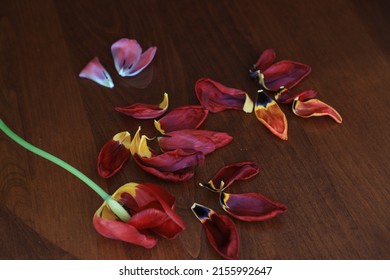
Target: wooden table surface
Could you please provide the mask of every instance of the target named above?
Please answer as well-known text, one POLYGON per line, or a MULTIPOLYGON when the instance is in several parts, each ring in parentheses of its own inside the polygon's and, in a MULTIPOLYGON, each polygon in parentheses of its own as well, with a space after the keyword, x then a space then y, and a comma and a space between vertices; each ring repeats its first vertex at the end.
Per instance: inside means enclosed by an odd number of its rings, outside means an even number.
POLYGON ((249 160, 257 163, 261 170, 259 176, 237 183, 234 191, 256 191, 288 205, 288 212, 265 222, 249 223, 235 220, 241 240, 240 259, 390 259, 389 167, 390 43, 390 6, 388 1, 339 0, 257 1, 250 0, 230 1, 149 1, 63 1, 57 0, 9 1, 1 0, 0 6, 0 116, 8 126, 28 141, 74 165, 111 194, 126 182, 155 182, 177 198, 177 212, 186 223, 187 229, 175 240, 161 239, 155 248, 148 249, 102 237, 93 229, 92 218, 102 201, 83 183, 59 167, 25 150, 0 132, 0 259, 221 259, 208 243, 201 225, 189 208, 195 202, 206 205, 223 215, 216 195, 198 187, 198 183, 206 181, 221 167, 232 162, 249 160), (312 66, 312 73, 297 86, 297 90, 312 88, 319 92, 319 98, 336 108, 343 118, 343 124, 338 124, 328 117, 304 119, 294 115, 288 105, 280 105, 288 120, 289 140, 283 141, 274 136, 251 114, 231 110, 209 115, 201 128, 226 132, 234 137, 232 143, 206 157, 205 165, 196 169, 195 178, 183 183, 166 183, 143 171, 131 159, 119 173, 109 179, 100 178, 96 169, 96 158, 103 144, 117 132, 127 130, 133 134, 140 124, 146 133, 151 133, 154 123, 150 120, 136 120, 116 112, 113 107, 130 105, 136 102, 159 103, 164 92, 170 93, 170 109, 184 105, 199 104, 194 91, 195 81, 202 77, 208 77, 234 88, 242 89, 255 99, 258 84, 248 76, 248 71, 265 48, 274 48, 278 60, 288 59, 302 62, 312 66), (111 44, 121 38, 135 38, 143 48, 158 46, 157 54, 151 65, 135 78, 121 78, 115 71, 110 50, 111 44), (77 77, 80 71, 96 55, 114 79, 114 89, 105 88, 89 80, 77 77))

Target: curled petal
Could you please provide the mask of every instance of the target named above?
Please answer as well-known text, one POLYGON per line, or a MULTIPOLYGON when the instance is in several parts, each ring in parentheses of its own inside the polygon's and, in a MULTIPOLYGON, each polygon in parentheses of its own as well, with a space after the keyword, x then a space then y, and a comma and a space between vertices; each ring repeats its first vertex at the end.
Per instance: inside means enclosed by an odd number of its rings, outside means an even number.
POLYGON ((227 259, 237 259, 239 252, 239 243, 240 239, 235 225, 230 218, 224 215, 218 215, 215 211, 200 204, 194 203, 191 208, 194 214, 199 220, 202 224, 205 230, 207 238, 211 245, 216 251, 219 254, 223 257, 227 259))
POLYGON ((206 155, 212 152, 216 149, 224 146, 230 143, 233 139, 229 134, 222 132, 218 132, 206 130, 192 129, 184 129, 170 132, 166 134, 158 139, 160 148, 164 151, 179 149, 186 151, 199 151, 206 155))
POLYGON ((334 108, 318 99, 312 99, 304 101, 300 101, 298 98, 294 100, 292 107, 294 114, 295 114, 302 117, 307 118, 314 116, 329 116, 334 119, 337 123, 341 123, 342 122, 342 118, 340 115, 334 108))
POLYGON ((168 94, 164 92, 164 97, 161 103, 157 105, 152 104, 136 103, 126 107, 116 107, 115 110, 128 116, 130 116, 137 119, 153 119, 161 116, 167 111, 168 105, 168 94))
POLYGON ((96 230, 102 235, 108 238, 112 239, 121 240, 127 242, 147 248, 153 248, 157 243, 157 238, 151 235, 147 232, 141 231, 132 225, 113 219, 109 219, 105 217, 104 212, 110 211, 103 204, 96 212, 93 218, 93 223, 96 230))
POLYGON ((98 57, 94 57, 81 71, 79 74, 79 77, 89 79, 101 85, 109 88, 113 88, 114 86, 112 79, 109 74, 99 61, 98 57))
POLYGON ((137 41, 133 39, 122 38, 114 43, 111 47, 111 50, 114 61, 115 67, 120 76, 124 77, 129 76, 135 76, 146 67, 148 66, 153 59, 157 50, 157 47, 151 47, 143 53, 141 47, 137 41))
POLYGON ((263 72, 261 73, 263 76, 263 86, 267 89, 272 91, 276 91, 283 86, 288 89, 292 88, 296 85, 311 72, 311 67, 305 64, 293 61, 288 60, 284 60, 276 63, 272 65, 263 72))
POLYGON ((180 149, 175 149, 177 150, 169 151, 159 155, 155 155, 149 158, 139 156, 138 154, 134 154, 134 159, 137 164, 145 171, 157 177, 168 181, 177 182, 185 181, 193 177, 194 173, 190 168, 191 167, 202 165, 204 161, 204 154, 200 152, 186 152, 180 149))
POLYGON ((244 180, 249 179, 258 174, 260 170, 256 163, 249 161, 243 162, 237 162, 223 167, 219 170, 208 183, 202 184, 201 182, 200 186, 205 187, 212 191, 219 192, 227 188, 234 182, 238 180, 244 180))
POLYGON ((227 87, 217 82, 207 78, 201 78, 196 82, 195 87, 195 91, 198 99, 203 107, 212 112, 218 112, 223 111, 229 109, 238 110, 242 110, 247 113, 253 112, 253 102, 248 95, 248 94, 241 90, 227 87))
POLYGON ((208 110, 204 109, 202 106, 196 105, 190 105, 178 107, 174 109, 168 113, 163 117, 154 123, 157 130, 164 134, 170 132, 178 130, 187 129, 195 129, 199 127, 205 120, 208 114, 208 110))
POLYGON ((263 52, 260 56, 258 60, 254 66, 254 69, 252 70, 259 70, 262 72, 263 72, 271 66, 275 59, 276 55, 275 51, 273 49, 269 48, 264 51, 263 52))
POLYGON ((228 213, 234 217, 241 220, 250 222, 259 221, 264 221, 272 218, 286 211, 288 207, 282 203, 272 200, 259 193, 254 193, 232 194, 221 192, 220 195, 220 203, 223 209, 228 213))
POLYGON ((129 148, 130 150, 130 140, 131 136, 127 131, 116 134, 112 139, 105 143, 99 153, 97 161, 97 169, 100 176, 104 178, 108 178, 112 176, 118 172, 126 161, 128 160, 131 154, 129 148))
POLYGON ((259 90, 258 95, 255 106, 255 112, 256 116, 261 123, 269 129, 272 133, 278 137, 283 140, 287 140, 287 120, 285 115, 278 105, 273 99, 268 96, 261 90, 259 90))
POLYGON ((281 87, 277 92, 275 96, 275 100, 280 103, 291 103, 293 102, 295 98, 297 98, 302 101, 307 99, 314 98, 317 94, 317 92, 311 89, 296 93, 293 92, 284 87, 281 87))

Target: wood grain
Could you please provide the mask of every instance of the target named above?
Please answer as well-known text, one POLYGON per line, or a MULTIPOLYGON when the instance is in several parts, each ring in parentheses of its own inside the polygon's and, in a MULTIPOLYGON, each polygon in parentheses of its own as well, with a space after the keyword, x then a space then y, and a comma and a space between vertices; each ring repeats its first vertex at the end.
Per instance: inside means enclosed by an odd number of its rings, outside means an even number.
POLYGON ((93 229, 92 216, 101 203, 100 199, 81 182, 65 171, 19 147, 4 135, 0 133, 0 259, 220 259, 207 242, 201 226, 189 209, 193 202, 204 204, 222 213, 216 195, 198 187, 197 183, 206 181, 222 166, 236 161, 251 160, 257 162, 261 169, 259 176, 234 186, 237 192, 258 191, 287 205, 288 212, 269 221, 256 223, 236 222, 241 239, 240 259, 390 259, 389 165, 390 47, 390 9, 388 1, 336 0, 260 1, 180 1, 176 0, 96 1, 86 0, 78 1, 38 0, 33 2, 0 0, 0 117, 16 132, 30 142, 56 155, 81 170, 110 193, 128 181, 159 183, 176 197, 178 211, 187 225, 186 231, 176 240, 160 240, 158 245, 150 250, 102 237, 93 229), (133 133, 140 124, 147 133, 154 133, 152 122, 131 119, 114 111, 114 106, 124 106, 137 102, 158 103, 166 91, 170 97, 170 108, 198 103, 194 90, 195 81, 202 77, 209 77, 231 87, 243 89, 255 99, 257 84, 248 77, 248 70, 263 50, 270 47, 276 50, 277 60, 288 59, 304 62, 312 66, 312 73, 296 89, 313 88, 319 92, 319 98, 335 107, 344 119, 340 125, 327 118, 302 119, 295 116, 288 106, 281 106, 289 121, 289 141, 281 141, 264 128, 253 115, 232 111, 210 114, 202 128, 227 132, 235 138, 231 144, 207 157, 205 165, 196 170, 196 176, 188 182, 177 184, 162 182, 141 170, 131 161, 115 176, 106 180, 99 177, 96 170, 96 159, 101 146, 116 133, 127 130, 133 133), (110 51, 111 44, 122 37, 137 39, 144 48, 154 45, 158 47, 157 55, 150 66, 135 78, 121 78, 115 71, 110 51), (93 56, 97 56, 114 79, 115 89, 104 88, 88 80, 78 78, 78 73, 93 56))

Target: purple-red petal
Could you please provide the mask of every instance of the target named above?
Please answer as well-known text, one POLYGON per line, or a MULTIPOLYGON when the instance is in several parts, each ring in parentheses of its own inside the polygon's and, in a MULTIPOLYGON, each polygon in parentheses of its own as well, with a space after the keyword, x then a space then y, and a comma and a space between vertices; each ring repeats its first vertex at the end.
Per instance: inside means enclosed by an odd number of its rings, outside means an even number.
POLYGON ((295 114, 302 117, 307 118, 315 116, 329 116, 334 119, 337 123, 342 123, 342 118, 340 115, 334 108, 318 99, 312 99, 304 101, 300 101, 299 99, 295 99, 292 106, 294 114, 295 114))
POLYGON ((117 134, 111 139, 105 143, 99 153, 97 161, 97 169, 100 176, 104 178, 108 178, 112 176, 118 172, 126 161, 129 159, 131 154, 129 149, 130 143, 130 134, 127 132, 122 132, 117 134))
POLYGON ((201 105, 208 110, 212 112, 218 112, 223 111, 229 109, 238 110, 242 110, 248 113, 253 111, 253 102, 245 92, 239 89, 230 88, 220 83, 208 78, 201 78, 196 82, 195 87, 195 91, 198 99, 201 105))
POLYGON ((194 203, 191 208, 194 214, 199 220, 202 224, 204 228, 209 242, 219 255, 226 259, 237 259, 239 254, 240 240, 236 227, 232 220, 228 217, 224 215, 220 215, 213 210, 202 205, 194 203))
POLYGON ((284 60, 276 63, 272 65, 263 72, 264 84, 268 90, 275 91, 279 90, 282 86, 288 89, 292 88, 296 85, 311 72, 311 66, 298 62, 288 60, 284 60))
POLYGON ((288 136, 287 137, 287 132, 288 128, 287 119, 285 115, 276 102, 261 90, 259 90, 257 99, 255 105, 255 114, 258 120, 268 129, 276 136, 283 140, 287 140, 288 136))
POLYGON ((317 94, 317 92, 311 89, 305 90, 301 92, 294 92, 286 88, 282 87, 276 92, 275 96, 275 100, 279 103, 283 103, 288 104, 286 103, 291 103, 297 98, 302 101, 308 99, 314 98, 317 94))
POLYGON ((79 74, 79 77, 89 79, 101 85, 109 88, 113 88, 114 86, 112 79, 109 74, 100 62, 98 58, 99 57, 94 57, 81 71, 79 74))
POLYGON ((260 56, 258 60, 254 66, 254 70, 259 70, 262 72, 263 72, 270 67, 275 60, 276 55, 275 51, 271 48, 264 50, 262 54, 260 56))
POLYGON ((257 175, 260 170, 256 163, 251 161, 246 161, 242 162, 238 162, 227 165, 218 170, 217 172, 208 183, 199 184, 213 191, 218 192, 223 190, 227 188, 234 182, 238 180, 244 180, 249 179, 257 175))
POLYGON ((115 110, 128 116, 138 119, 152 119, 157 118, 161 116, 167 111, 168 107, 168 96, 165 92, 163 101, 160 104, 156 105, 154 104, 136 103, 129 106, 123 107, 116 107, 115 110))
POLYGON ((191 129, 184 129, 170 132, 159 138, 159 144, 160 148, 164 151, 179 149, 186 151, 199 151, 206 155, 214 151, 218 148, 222 147, 230 143, 234 139, 228 134, 223 132, 219 132, 207 130, 191 129))
POLYGON ((183 106, 177 107, 168 113, 157 121, 155 121, 155 125, 156 129, 162 133, 166 133, 178 130, 187 129, 195 129, 199 127, 205 120, 208 114, 208 110, 204 109, 201 105, 189 105, 187 106, 183 106))
POLYGON ((287 206, 280 202, 278 202, 268 198, 262 194, 253 192, 252 193, 232 194, 221 192, 220 197, 220 203, 223 209, 232 216, 238 219, 245 221, 251 222, 260 221, 264 221, 272 218, 278 215, 287 211, 287 206))

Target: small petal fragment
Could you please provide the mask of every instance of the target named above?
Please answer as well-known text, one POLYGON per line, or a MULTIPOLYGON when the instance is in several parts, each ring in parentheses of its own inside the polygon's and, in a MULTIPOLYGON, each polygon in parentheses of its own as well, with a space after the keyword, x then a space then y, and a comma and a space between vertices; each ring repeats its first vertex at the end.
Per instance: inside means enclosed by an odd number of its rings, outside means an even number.
POLYGON ((212 112, 218 112, 223 111, 229 109, 238 110, 242 110, 247 113, 253 112, 253 102, 248 95, 248 94, 241 90, 227 87, 211 79, 207 78, 201 78, 196 82, 195 87, 195 91, 198 99, 203 107, 212 112))
POLYGON ((164 97, 162 102, 158 105, 141 103, 136 103, 126 107, 116 107, 115 110, 128 116, 138 119, 152 119, 157 118, 161 116, 167 111, 168 107, 168 94, 164 92, 164 97))
POLYGON ((168 113, 158 121, 154 123, 157 130, 163 134, 166 133, 178 130, 187 129, 195 129, 199 127, 205 120, 208 114, 208 110, 204 109, 202 106, 196 105, 189 105, 187 106, 181 106, 174 109, 168 113))
POLYGON ((130 158, 130 146, 131 138, 130 134, 126 131, 116 134, 114 137, 104 144, 98 155, 97 166, 98 174, 104 178, 108 178, 112 176, 118 172, 126 161, 130 158))
POLYGON ((272 218, 286 211, 288 207, 282 203, 272 200, 259 193, 252 193, 232 194, 221 192, 220 195, 220 203, 223 209, 232 216, 238 219, 245 221, 251 222, 260 221, 264 221, 272 218))
POLYGON ((297 97, 293 103, 292 108, 293 112, 297 115, 304 118, 307 118, 315 116, 329 116, 334 119, 337 123, 342 123, 342 118, 340 115, 334 108, 318 99, 312 99, 304 101, 300 101, 297 97))
POLYGON ((194 203, 191 208, 194 214, 199 220, 202 224, 205 230, 207 238, 211 245, 216 251, 221 256, 226 259, 237 259, 239 253, 240 239, 235 225, 232 220, 228 217, 224 215, 218 215, 215 211, 200 204, 194 203))
POLYGON ((98 57, 94 57, 82 70, 79 74, 79 77, 89 79, 101 85, 109 88, 113 88, 114 86, 112 79, 109 74, 99 61, 98 57))
POLYGON ((148 66, 153 59, 157 50, 157 47, 151 47, 143 53, 141 47, 137 41, 133 39, 122 38, 114 43, 111 47, 111 50, 114 61, 115 67, 120 76, 124 77, 129 76, 134 76, 141 72, 144 68, 148 66))
POLYGON ((227 188, 234 182, 238 180, 244 180, 249 179, 257 175, 260 170, 256 163, 251 161, 246 161, 244 162, 238 162, 222 167, 213 177, 208 183, 201 183, 200 186, 205 187, 214 192, 219 192, 227 188))
POLYGON ((275 100, 279 103, 291 103, 293 102, 295 98, 297 98, 302 101, 307 99, 314 98, 317 94, 317 92, 311 89, 296 93, 293 92, 284 87, 281 87, 277 92, 275 96, 275 100))
POLYGON ((271 66, 275 59, 276 55, 275 51, 271 48, 264 50, 263 52, 260 56, 258 60, 254 66, 254 70, 259 70, 262 72, 263 72, 271 66))
POLYGON ((229 134, 222 132, 218 132, 206 130, 192 129, 184 129, 170 132, 158 138, 160 148, 164 151, 179 149, 186 151, 197 151, 201 152, 205 155, 210 154, 218 148, 222 147, 230 143, 233 139, 229 134))
POLYGON ((276 63, 272 65, 263 72, 261 73, 264 77, 264 84, 265 88, 272 91, 276 91, 283 86, 288 89, 292 88, 296 85, 311 72, 311 67, 305 64, 293 61, 288 60, 284 60, 276 63))
POLYGON ((261 123, 269 129, 272 133, 278 137, 283 140, 287 140, 287 120, 285 115, 276 102, 271 98, 265 94, 263 90, 259 90, 258 95, 255 106, 255 112, 256 116, 261 123))

